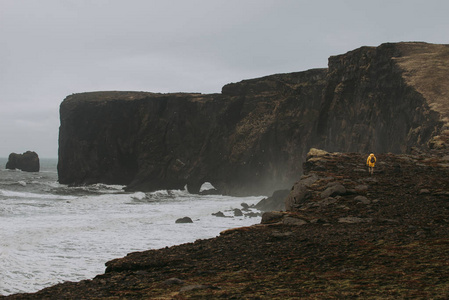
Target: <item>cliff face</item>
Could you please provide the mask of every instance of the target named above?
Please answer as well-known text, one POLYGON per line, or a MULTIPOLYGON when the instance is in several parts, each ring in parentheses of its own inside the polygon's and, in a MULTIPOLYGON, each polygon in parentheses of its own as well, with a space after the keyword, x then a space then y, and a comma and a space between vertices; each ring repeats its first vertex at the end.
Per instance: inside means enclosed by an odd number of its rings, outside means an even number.
POLYGON ((315 147, 331 151, 374 152, 409 152, 410 148, 445 147, 449 106, 446 92, 449 81, 448 46, 419 43, 382 44, 379 48, 365 47, 329 59, 329 68, 288 74, 281 74, 229 84, 223 87, 221 94, 160 94, 137 92, 99 92, 70 95, 60 106, 61 125, 60 129, 58 174, 60 183, 79 184, 100 182, 127 185, 131 189, 147 190, 183 188, 187 184, 191 192, 197 192, 202 183, 208 181, 223 193, 236 194, 267 194, 277 189, 289 188, 302 174, 302 164, 309 149, 315 147), (431 80, 433 70, 438 70, 438 80, 431 80))
POLYGON ((187 184, 191 191, 197 192, 203 182, 209 181, 221 192, 243 194, 268 192, 291 183, 291 178, 297 178, 295 174, 301 167, 301 154, 309 148, 301 142, 311 137, 310 122, 318 116, 320 104, 320 93, 324 87, 326 70, 312 70, 307 72, 271 76, 224 86, 222 94, 203 95, 199 94, 164 94, 121 92, 103 92, 79 94, 67 97, 61 105, 60 111, 61 117, 58 172, 60 183, 79 184, 101 182, 112 184, 126 184, 131 189, 149 190, 164 189, 181 189, 187 184))
MULTIPOLYGON (((405 76, 411 74, 397 61, 405 61, 415 58, 415 50, 422 47, 422 43, 405 43, 401 44, 384 44, 376 48, 364 47, 342 55, 329 58, 329 71, 327 85, 324 92, 323 104, 318 123, 318 136, 323 142, 318 144, 321 148, 332 151, 379 152, 387 152, 404 153, 409 151, 411 147, 415 146, 424 147, 431 137, 437 135, 442 126, 440 113, 448 114, 446 111, 430 108, 433 97, 429 95, 425 96, 417 90, 417 85, 421 83, 423 78, 414 77, 417 82, 412 82, 405 76)), ((427 45, 430 53, 442 51, 449 55, 449 47, 444 46, 427 45)), ((434 83, 439 86, 447 85, 448 79, 440 78, 434 83)), ((445 96, 444 100, 446 107, 449 103, 449 99, 445 96)), ((421 67, 411 63, 412 70, 421 67)), ((448 65, 445 72, 449 72, 448 65)), ((442 57, 440 61, 446 60, 442 57)))

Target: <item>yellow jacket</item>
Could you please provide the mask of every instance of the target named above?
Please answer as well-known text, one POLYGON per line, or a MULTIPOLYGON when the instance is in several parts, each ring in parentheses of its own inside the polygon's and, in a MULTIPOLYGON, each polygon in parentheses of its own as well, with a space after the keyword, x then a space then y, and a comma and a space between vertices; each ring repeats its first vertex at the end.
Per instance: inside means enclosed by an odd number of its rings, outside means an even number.
POLYGON ((377 160, 373 153, 372 153, 368 156, 366 164, 370 167, 374 167, 377 160), (374 162, 371 162, 371 158, 373 157, 374 158, 374 162))

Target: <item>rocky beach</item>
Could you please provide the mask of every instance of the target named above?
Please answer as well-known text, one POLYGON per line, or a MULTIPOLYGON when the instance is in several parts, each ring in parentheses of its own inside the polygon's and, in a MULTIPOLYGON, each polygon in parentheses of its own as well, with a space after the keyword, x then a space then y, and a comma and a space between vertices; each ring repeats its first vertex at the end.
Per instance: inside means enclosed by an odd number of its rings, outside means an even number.
POLYGON ((449 296, 449 286, 446 279, 449 274, 449 265, 446 258, 449 253, 448 225, 449 195, 449 153, 440 152, 403 155, 387 153, 377 155, 378 163, 372 176, 367 173, 365 155, 354 153, 328 153, 324 151, 311 151, 304 166, 306 174, 294 187, 305 190, 309 196, 294 204, 291 211, 265 212, 261 224, 224 231, 219 237, 162 249, 131 253, 125 257, 107 262, 105 272, 91 280, 62 283, 33 294, 15 294, 4 299, 299 299, 361 298, 366 299, 442 299, 449 296), (337 185, 343 186, 344 190, 329 193, 329 189, 337 185))

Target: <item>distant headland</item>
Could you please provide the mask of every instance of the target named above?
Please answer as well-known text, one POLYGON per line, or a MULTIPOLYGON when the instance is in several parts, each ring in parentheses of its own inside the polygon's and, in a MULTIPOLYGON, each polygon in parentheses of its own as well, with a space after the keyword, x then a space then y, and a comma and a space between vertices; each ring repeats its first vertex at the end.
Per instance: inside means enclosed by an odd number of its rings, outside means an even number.
POLYGON ((60 183, 77 185, 94 183, 123 184, 131 190, 151 191, 161 189, 180 189, 187 186, 190 192, 198 192, 203 182, 210 182, 219 192, 234 195, 267 195, 278 189, 288 188, 301 177, 307 152, 313 147, 331 151, 368 153, 373 152, 409 153, 414 149, 421 151, 447 147, 449 111, 449 46, 417 42, 385 43, 377 47, 362 47, 345 54, 329 57, 328 68, 294 73, 272 75, 225 85, 219 94, 120 92, 95 92, 70 95, 60 105, 59 159, 58 170, 60 183))

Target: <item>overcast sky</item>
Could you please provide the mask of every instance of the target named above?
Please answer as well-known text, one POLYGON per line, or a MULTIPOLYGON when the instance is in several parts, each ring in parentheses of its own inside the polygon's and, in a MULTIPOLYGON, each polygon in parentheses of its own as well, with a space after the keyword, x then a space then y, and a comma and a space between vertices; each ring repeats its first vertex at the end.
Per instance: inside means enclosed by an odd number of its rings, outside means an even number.
POLYGON ((449 30, 449 0, 384 0, 380 1, 298 0, 159 0, 0 0, 0 157, 6 157, 12 152, 20 153, 30 150, 36 151, 40 157, 57 157, 59 121, 59 105, 66 96, 74 93, 103 90, 128 90, 158 92, 188 92, 217 93, 227 83, 278 73, 284 73, 326 67, 328 56, 342 54, 362 46, 377 46, 385 42, 414 41, 448 44, 449 30))

